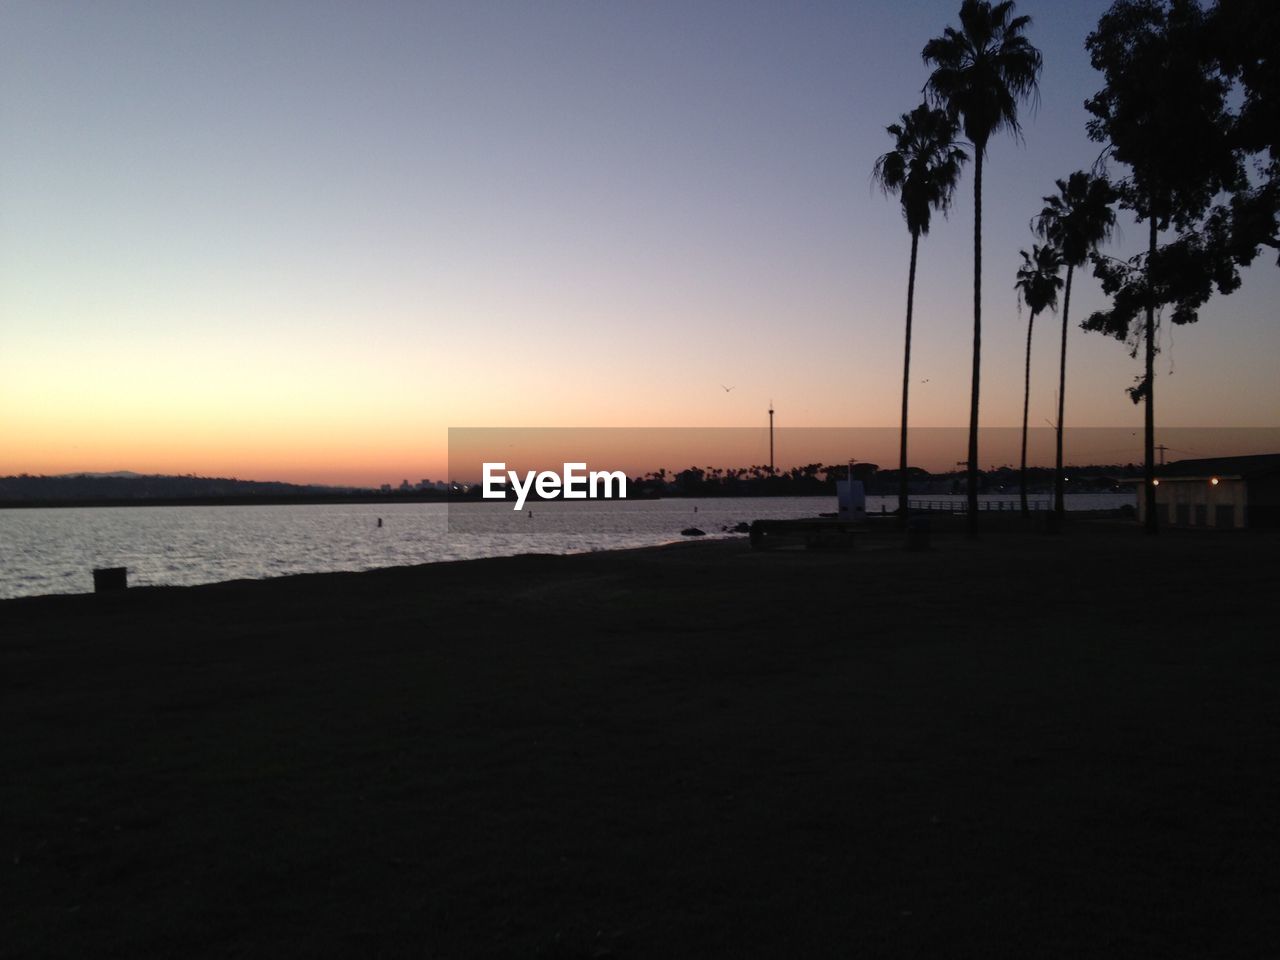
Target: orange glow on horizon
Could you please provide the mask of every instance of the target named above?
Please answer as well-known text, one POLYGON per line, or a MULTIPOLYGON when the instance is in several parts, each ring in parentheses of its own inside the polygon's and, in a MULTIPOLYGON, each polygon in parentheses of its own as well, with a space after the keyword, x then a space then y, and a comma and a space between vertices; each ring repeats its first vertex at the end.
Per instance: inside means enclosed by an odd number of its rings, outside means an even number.
MULTIPOLYGON (((250 422, 241 429, 210 423, 173 421, 140 436, 125 428, 111 429, 110 418, 97 419, 69 444, 55 442, 56 432, 38 418, 4 426, 13 443, 0 452, 0 474, 53 474, 126 470, 147 474, 189 474, 291 482, 374 487, 403 480, 478 480, 481 460, 505 461, 511 469, 557 468, 564 462, 585 460, 594 469, 621 469, 634 476, 662 468, 672 473, 689 467, 749 467, 768 463, 768 426, 745 428, 669 429, 555 428, 454 430, 455 449, 450 452, 448 428, 416 424, 410 419, 370 428, 349 424, 341 431, 323 431, 308 423, 250 422), (527 438, 514 447, 512 437, 527 438)), ((887 428, 788 428, 777 431, 777 468, 783 470, 810 463, 874 462, 884 469, 896 468, 898 430, 887 428)), ((1175 428, 1161 431, 1163 437, 1209 456, 1267 453, 1280 449, 1280 429, 1175 428)), ((1141 445, 1128 428, 1068 428, 1069 464, 1140 463, 1141 445)), ((964 453, 964 428, 918 428, 911 433, 911 464, 935 472, 951 472, 964 453)), ((985 428, 982 435, 983 469, 1017 464, 1020 430, 1016 427, 985 428)), ((1054 435, 1048 427, 1030 433, 1029 463, 1043 467, 1052 464, 1054 435)))

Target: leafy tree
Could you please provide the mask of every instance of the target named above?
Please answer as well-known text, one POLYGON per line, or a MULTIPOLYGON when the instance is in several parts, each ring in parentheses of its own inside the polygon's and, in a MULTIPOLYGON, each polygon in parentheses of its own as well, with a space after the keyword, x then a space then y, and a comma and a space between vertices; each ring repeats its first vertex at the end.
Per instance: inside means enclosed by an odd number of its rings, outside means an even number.
POLYGON ((1043 198, 1044 206, 1034 222, 1036 233, 1057 248, 1067 269, 1063 302, 1057 420, 1056 425, 1056 451, 1054 485, 1054 523, 1059 529, 1065 519, 1065 476, 1063 466, 1063 439, 1065 408, 1065 380, 1069 310, 1074 269, 1085 264, 1092 253, 1111 236, 1115 223, 1114 204, 1117 198, 1114 189, 1106 178, 1077 170, 1064 180, 1056 180, 1057 193, 1043 198))
POLYGON ((981 341, 982 166, 990 136, 1004 129, 1019 135, 1018 109, 1020 102, 1037 94, 1042 55, 1023 35, 1031 18, 1013 15, 1014 3, 1008 0, 993 5, 985 0, 964 0, 960 10, 960 30, 948 26, 942 35, 929 41, 921 52, 925 62, 934 68, 925 88, 930 98, 958 121, 974 149, 974 322, 967 476, 968 526, 970 537, 977 534, 978 456, 978 425, 981 341))
POLYGON ((958 131, 955 120, 944 111, 922 104, 885 129, 894 140, 894 149, 878 157, 872 175, 885 194, 898 194, 911 239, 906 315, 900 448, 899 519, 905 524, 908 510, 907 459, 909 382, 914 292, 919 237, 928 234, 932 213, 935 209, 946 215, 967 155, 956 143, 958 131))
POLYGON ((1032 338, 1034 321, 1037 315, 1047 309, 1056 311, 1058 292, 1064 285, 1060 273, 1064 257, 1053 244, 1033 245, 1032 254, 1020 250, 1024 265, 1017 272, 1015 286, 1020 300, 1029 310, 1025 371, 1024 408, 1021 443, 1020 496, 1021 513, 1024 518, 1030 518, 1027 497, 1027 445, 1032 338))
POLYGON ((1130 392, 1135 402, 1145 401, 1145 522, 1148 533, 1157 532, 1154 479, 1154 364, 1157 309, 1173 304, 1173 323, 1190 323, 1215 286, 1227 293, 1240 283, 1230 261, 1230 230, 1224 215, 1203 234, 1192 233, 1218 193, 1247 186, 1240 152, 1233 143, 1233 120, 1226 106, 1231 81, 1219 71, 1206 69, 1208 32, 1204 12, 1194 0, 1116 0, 1086 40, 1092 65, 1104 75, 1105 87, 1087 102, 1089 136, 1108 145, 1104 155, 1128 166, 1131 175, 1119 185, 1121 204, 1149 225, 1146 254, 1121 263, 1094 256, 1095 272, 1113 299, 1111 310, 1094 313, 1084 325, 1129 340, 1133 334, 1140 312, 1146 315, 1141 335, 1146 369, 1130 392), (1181 233, 1178 246, 1158 255, 1158 232, 1172 227, 1181 233), (1191 272, 1178 276, 1168 271, 1176 264, 1191 272))
POLYGON ((1207 68, 1218 70, 1235 85, 1240 99, 1233 130, 1233 146, 1255 160, 1255 181, 1233 192, 1228 206, 1215 208, 1215 216, 1227 229, 1231 258, 1242 267, 1250 265, 1264 245, 1280 252, 1280 148, 1277 144, 1280 120, 1280 8, 1274 0, 1220 0, 1207 12, 1207 68))

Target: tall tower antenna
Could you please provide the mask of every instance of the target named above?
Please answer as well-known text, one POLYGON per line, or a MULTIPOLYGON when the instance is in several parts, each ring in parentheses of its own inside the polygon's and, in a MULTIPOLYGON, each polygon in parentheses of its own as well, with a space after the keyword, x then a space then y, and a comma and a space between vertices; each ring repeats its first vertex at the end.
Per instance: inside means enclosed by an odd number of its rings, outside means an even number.
POLYGON ((769 419, 770 457, 770 476, 775 475, 774 450, 774 406, 770 398, 768 411, 769 419))

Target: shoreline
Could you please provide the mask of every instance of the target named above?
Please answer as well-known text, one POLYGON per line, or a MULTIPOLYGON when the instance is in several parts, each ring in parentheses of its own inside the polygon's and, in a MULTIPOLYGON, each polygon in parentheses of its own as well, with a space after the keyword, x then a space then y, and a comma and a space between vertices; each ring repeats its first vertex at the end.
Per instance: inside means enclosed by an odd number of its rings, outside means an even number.
POLYGON ((575 550, 561 553, 534 551, 478 557, 452 558, 416 563, 394 564, 361 569, 308 571, 261 577, 245 577, 186 584, 157 584, 131 585, 124 591, 97 593, 92 590, 73 593, 53 593, 0 597, 0 609, 7 603, 92 597, 108 600, 144 592, 197 590, 247 584, 268 584, 303 578, 326 577, 346 577, 385 574, 393 571, 414 570, 464 564, 474 564, 528 557, 539 558, 572 557, 652 551, 734 541, 747 542, 746 534, 709 532, 702 537, 684 538, 640 546, 575 550))
MULTIPOLYGON (((636 546, 602 547, 559 552, 533 550, 479 557, 453 558, 355 569, 302 571, 262 577, 244 577, 188 583, 159 583, 130 585, 127 592, 161 589, 186 589, 232 583, 274 581, 292 577, 337 574, 347 575, 373 573, 385 570, 436 566, 440 564, 463 563, 523 556, 573 556, 659 549, 685 544, 737 541, 748 542, 747 534, 730 531, 709 531, 693 538, 676 535, 662 542, 636 546)), ((868 526, 861 536, 866 541, 883 542, 884 538, 897 536, 893 514, 870 514, 867 519, 868 526)), ((1099 520, 1124 524, 1133 522, 1118 510, 1109 509, 1092 511, 1070 511, 1070 522, 1095 522, 1099 520)), ((942 512, 921 511, 913 516, 927 519, 944 533, 951 532, 961 515, 942 512)), ((8 602, 50 597, 95 596, 93 589, 78 592, 29 594, 0 598, 0 605, 8 602)), ((983 517, 988 526, 1008 527, 1013 517, 1013 511, 983 512, 983 517)), ((1042 532, 1046 512, 1033 512, 1030 523, 1036 532, 1042 532)))

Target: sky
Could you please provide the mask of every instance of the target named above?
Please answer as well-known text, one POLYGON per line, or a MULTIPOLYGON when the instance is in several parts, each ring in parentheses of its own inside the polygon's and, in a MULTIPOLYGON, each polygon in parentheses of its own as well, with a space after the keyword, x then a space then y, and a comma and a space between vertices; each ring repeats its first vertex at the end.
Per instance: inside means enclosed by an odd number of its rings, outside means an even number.
MULTIPOLYGON (((899 414, 909 238, 898 205, 871 184, 873 160, 893 144, 883 128, 918 103, 927 74, 919 48, 957 18, 958 2, 367 2, 78 3, 12 0, 0 6, 0 474, 119 469, 364 485, 445 476, 449 427, 738 427, 762 425, 772 399, 779 427, 896 427, 899 414)), ((1083 101, 1101 86, 1082 45, 1106 2, 1019 2, 1045 60, 1038 106, 1024 110, 1023 138, 994 138, 985 164, 982 424, 997 428, 1020 424, 1026 324, 1011 287, 1031 221, 1056 179, 1092 164, 1101 148, 1086 137, 1083 101)), ((1161 426, 1274 426, 1280 391, 1272 369, 1280 348, 1280 269, 1265 255, 1233 296, 1210 301, 1198 325, 1164 330, 1155 397, 1161 426)), ((912 363, 912 425, 949 428, 967 424, 972 326, 972 179, 966 174, 949 220, 938 219, 921 246, 912 363)), ((1086 270, 1073 287, 1067 398, 1068 425, 1140 428, 1143 413, 1123 393, 1140 369, 1122 344, 1075 326, 1105 299, 1086 270)), ((1040 317, 1033 349, 1031 423, 1055 417, 1058 318, 1040 317)), ((1111 254, 1134 253, 1145 232, 1124 217, 1111 254)), ((956 460, 952 449, 912 451, 926 468, 956 460)))

